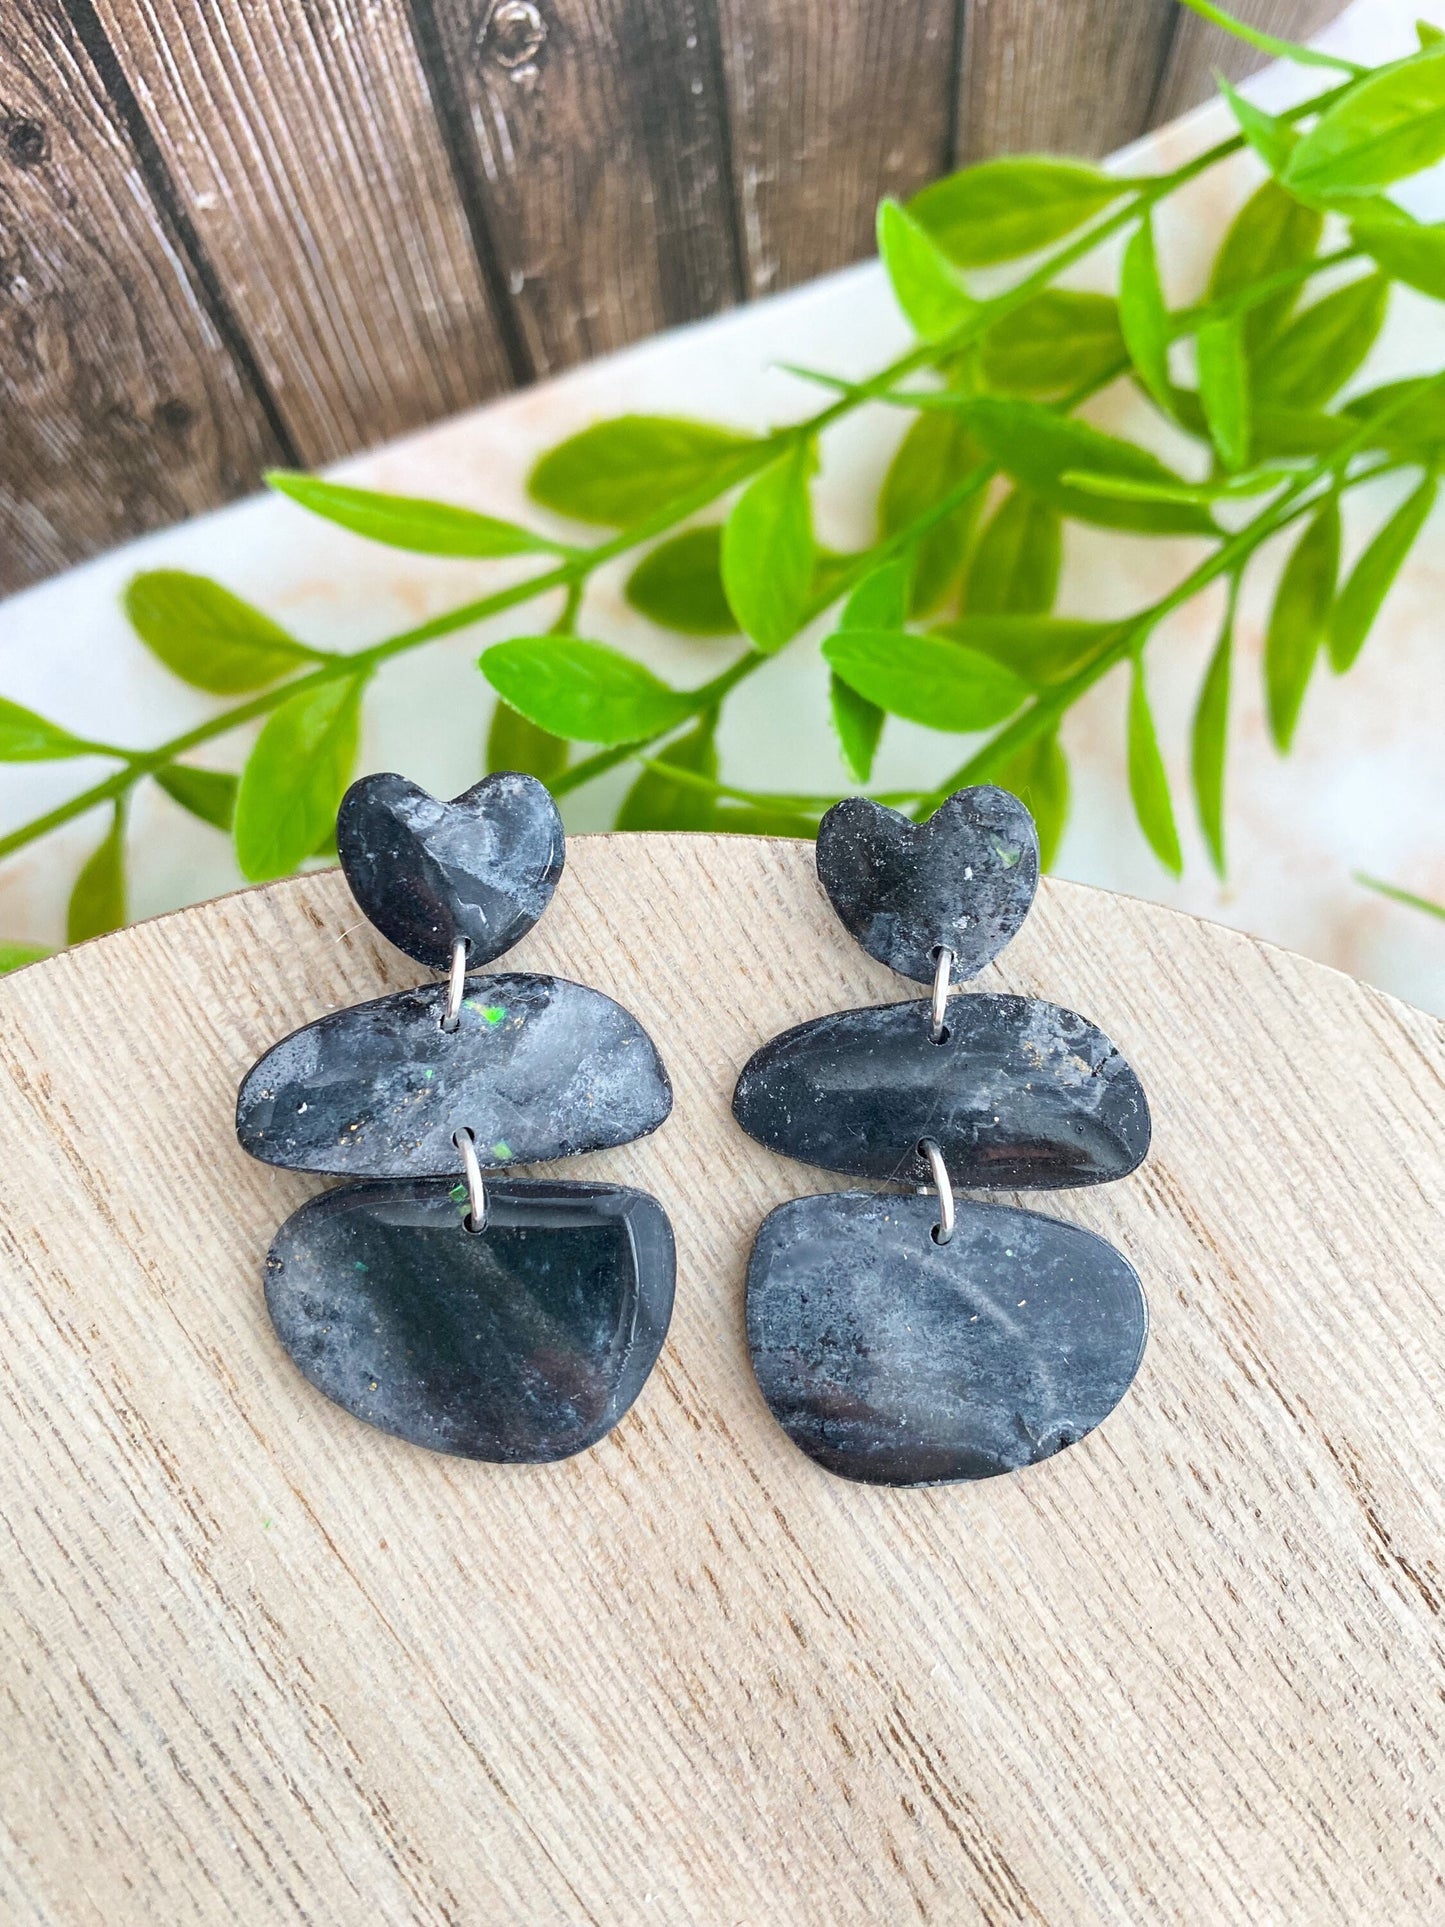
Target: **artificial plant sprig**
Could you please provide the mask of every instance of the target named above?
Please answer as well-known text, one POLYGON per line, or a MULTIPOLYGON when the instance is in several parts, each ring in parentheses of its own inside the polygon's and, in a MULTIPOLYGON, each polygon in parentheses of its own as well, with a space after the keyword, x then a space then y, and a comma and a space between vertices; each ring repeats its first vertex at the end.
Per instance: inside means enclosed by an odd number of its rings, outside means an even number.
MULTIPOLYGON (((1329 91, 1275 116, 1225 89, 1241 131, 1168 173, 1128 180, 1075 161, 1015 156, 967 168, 880 212, 880 253, 915 344, 870 378, 854 383, 806 370, 834 390, 822 409, 761 436, 703 422, 631 415, 595 424, 542 455, 530 478, 533 499, 568 525, 605 531, 585 543, 476 511, 289 474, 270 478, 279 492, 361 537, 422 554, 540 565, 519 580, 351 654, 316 650, 210 580, 164 570, 136 578, 126 608, 144 645, 191 686, 239 700, 165 743, 143 751, 82 739, 16 705, 0 704, 0 761, 109 757, 114 772, 0 840, 0 858, 105 805, 111 814, 71 901, 71 935, 86 935, 124 918, 126 805, 140 783, 153 779, 179 806, 232 835, 246 875, 277 876, 326 851, 334 807, 354 765, 360 709, 380 665, 485 620, 541 603, 541 620, 481 656, 496 694, 489 762, 535 769, 562 796, 627 763, 638 771, 618 815, 624 826, 810 831, 834 797, 741 786, 723 776, 716 737, 731 694, 830 609, 828 709, 844 769, 865 785, 890 715, 971 740, 957 768, 887 795, 923 814, 954 785, 988 774, 1027 794, 1052 849, 1068 811, 1068 771, 1059 731, 1075 702, 1113 668, 1127 665, 1126 745, 1135 815, 1161 862, 1177 868, 1182 846, 1148 695, 1147 654, 1165 616, 1223 577, 1229 610, 1203 681, 1191 735, 1190 773, 1207 850, 1222 870, 1234 610, 1241 581, 1270 537, 1303 524, 1276 596, 1266 657, 1267 697, 1279 748, 1289 746, 1317 665, 1351 667, 1432 505, 1445 437, 1445 395, 1429 378, 1337 400, 1370 353, 1394 282, 1445 298, 1445 230, 1412 222, 1385 190, 1445 154, 1445 45, 1423 29, 1419 53, 1374 72, 1272 40, 1266 50, 1340 71, 1329 91), (1151 536, 1192 534, 1210 551, 1159 599, 1119 622, 1087 623, 1054 610, 1066 527, 1079 522, 1151 536), (810 498, 828 429, 858 408, 906 410, 910 422, 878 492, 878 539, 854 555, 834 556, 817 542, 810 498), (1153 217, 1161 202, 1248 145, 1268 174, 1225 235, 1203 298, 1180 306, 1166 298, 1153 217), (683 636, 739 637, 739 652, 722 672, 678 689, 588 632, 588 589, 599 568, 635 556, 626 592, 636 612, 683 636), (1123 378, 1201 448, 1200 474, 1179 474, 1146 447, 1097 430, 1076 412, 1098 389, 1123 378), (1343 493, 1392 468, 1417 469, 1420 480, 1341 582, 1336 518, 1343 493), (1059 286, 1060 277, 1117 235, 1127 242, 1116 297, 1059 286), (194 751, 258 721, 262 727, 238 777, 185 761, 194 751), (1023 274, 985 297, 971 283, 973 269, 1034 258, 1023 274), (1311 281, 1349 277, 1301 307, 1311 281), (725 497, 732 502, 722 522, 695 519, 725 497)), ((1257 45, 1262 36, 1200 0, 1193 9, 1257 45)))

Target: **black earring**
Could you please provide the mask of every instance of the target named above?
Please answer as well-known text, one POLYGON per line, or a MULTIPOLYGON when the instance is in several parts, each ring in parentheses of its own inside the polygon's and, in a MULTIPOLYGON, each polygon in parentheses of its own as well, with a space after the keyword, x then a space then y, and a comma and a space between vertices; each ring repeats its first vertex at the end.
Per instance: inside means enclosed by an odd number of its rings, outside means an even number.
POLYGON ((1122 1178, 1145 1158, 1151 1130, 1147 1102, 1136 1075, 1105 1035, 1079 1015, 1036 999, 979 993, 948 1001, 951 988, 981 971, 1023 924, 1038 881, 1038 843, 1030 813, 1008 792, 986 786, 956 793, 922 826, 862 798, 839 803, 821 821, 817 872, 841 920, 865 950, 905 976, 934 984, 932 1000, 838 1013, 801 1025, 763 1045, 740 1073, 732 1107, 740 1125, 769 1148, 825 1169, 909 1185, 915 1194, 851 1191, 802 1198, 775 1209, 760 1227, 747 1276, 747 1328, 753 1365, 766 1402, 792 1441, 829 1471, 858 1481, 910 1486, 983 1478, 1043 1460, 1097 1427, 1124 1395, 1140 1364, 1149 1320, 1139 1277, 1119 1252, 1093 1233, 1027 1210, 953 1198, 953 1188, 1056 1189, 1122 1178))
POLYGON ((665 1211, 648 1193, 608 1184, 497 1180, 489 1172, 622 1144, 656 1130, 671 1110, 672 1090, 655 1046, 634 1017, 600 992, 553 975, 470 973, 519 941, 546 908, 564 866, 565 838, 553 799, 534 777, 496 773, 447 804, 396 775, 373 775, 351 786, 338 812, 337 850, 357 903, 382 934, 416 960, 448 972, 447 978, 322 1017, 275 1045, 249 1072, 238 1091, 237 1130, 243 1149, 269 1164, 361 1180, 313 1197, 280 1227, 267 1260, 266 1305, 281 1342, 307 1379, 351 1414, 419 1446, 496 1462, 549 1462, 594 1446, 627 1412, 657 1360, 670 1320, 674 1287, 674 1241, 665 1211))

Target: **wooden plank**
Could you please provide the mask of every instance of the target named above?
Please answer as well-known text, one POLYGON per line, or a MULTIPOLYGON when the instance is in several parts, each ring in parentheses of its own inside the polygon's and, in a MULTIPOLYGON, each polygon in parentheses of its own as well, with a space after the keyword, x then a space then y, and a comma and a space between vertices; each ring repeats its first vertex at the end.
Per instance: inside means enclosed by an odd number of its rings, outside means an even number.
POLYGON ((403 8, 361 0, 212 0, 202 8, 177 0, 96 0, 97 12, 139 94, 177 186, 305 460, 316 464, 399 433, 508 387, 512 377, 403 8))
POLYGON ((787 1443, 760 1399, 743 1342, 743 1269, 761 1216, 786 1198, 838 1184, 743 1137, 728 1112, 737 1069, 763 1038, 828 1010, 914 994, 849 940, 819 890, 807 844, 665 834, 574 838, 556 901, 510 962, 592 981, 642 1018, 672 1072, 677 1109, 653 1138, 561 1169, 647 1187, 672 1213, 680 1256, 676 1316, 660 1365, 625 1422, 595 1450, 549 1467, 490 1467, 410 1449, 325 1402, 279 1349, 263 1309, 263 1254, 277 1224, 317 1183, 249 1162, 232 1129, 235 1082, 259 1051, 300 1022, 422 974, 368 932, 336 871, 243 893, 126 930, 0 982, 0 1706, 0 1918, 64 1927, 284 1922, 889 1927, 908 1921, 1118 1927, 1437 1923, 1445 1862, 1439 1657, 1445 1535, 1439 1198, 1445 1190, 1445 1026, 1333 971, 1161 907, 1046 879, 1034 915, 980 986, 1055 999, 1100 1021, 1144 1077, 1157 1128, 1150 1160, 1122 1183, 1027 1202, 1107 1235, 1138 1263, 1154 1321, 1139 1380, 1098 1433, 1050 1462, 976 1486, 896 1493, 833 1481, 787 1443))
POLYGON ((255 486, 261 467, 285 456, 266 409, 216 319, 176 230, 154 203, 132 133, 74 32, 60 0, 10 0, 0 38, 0 318, 4 379, 0 386, 0 593, 7 592, 114 543, 217 505, 255 486))
MULTIPOLYGON (((1158 126, 1213 95, 1216 69, 1237 80, 1267 64, 1267 57, 1205 20, 1182 11, 1165 64, 1148 124, 1158 126)), ((1229 10, 1242 21, 1285 38, 1307 40, 1344 11, 1343 0, 1230 0, 1229 10)), ((1316 75, 1321 92, 1329 85, 1328 74, 1316 75)))
POLYGON ((1180 8, 1175 0, 1031 0, 969 0, 959 112, 958 161, 974 161, 997 153, 1052 152, 1097 157, 1122 145, 1143 131, 1180 8))
POLYGON ((530 363, 539 374, 566 367, 664 328, 730 306, 740 293, 715 16, 704 0, 590 0, 588 5, 540 11, 527 0, 412 0, 424 54, 433 46, 441 79, 435 91, 451 96, 453 137, 516 313, 530 363))
POLYGON ((952 135, 956 17, 955 0, 801 0, 719 0, 723 58, 731 109, 733 167, 749 295, 758 296, 792 285, 873 252, 876 202, 885 195, 905 196, 947 168, 952 135))

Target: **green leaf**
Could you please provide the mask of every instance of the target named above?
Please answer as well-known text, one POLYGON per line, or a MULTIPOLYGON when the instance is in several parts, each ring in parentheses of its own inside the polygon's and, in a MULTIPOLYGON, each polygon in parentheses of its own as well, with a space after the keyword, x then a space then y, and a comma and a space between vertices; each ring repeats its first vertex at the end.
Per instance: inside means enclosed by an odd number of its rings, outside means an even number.
POLYGON ((367 539, 401 550, 437 556, 467 558, 493 558, 532 553, 558 553, 562 545, 509 521, 435 501, 383 493, 340 484, 295 471, 272 470, 264 477, 270 486, 304 508, 367 539))
POLYGON ((697 491, 739 478, 756 466, 761 443, 754 437, 697 420, 660 416, 624 415, 585 429, 541 456, 527 482, 532 499, 560 514, 585 522, 621 528, 640 522, 697 491))
POLYGON ((640 613, 661 626, 689 635, 712 636, 736 633, 738 625, 725 596, 720 569, 721 525, 710 525, 685 531, 658 544, 634 568, 625 586, 625 598, 640 613))
POLYGON ((1402 566, 1433 507, 1437 492, 1436 479, 1428 476, 1384 524, 1356 562, 1332 609, 1328 639, 1330 661, 1336 673, 1343 673, 1353 665, 1402 566))
POLYGON ((143 642, 173 674, 192 686, 219 695, 243 694, 268 686, 299 667, 321 660, 319 653, 299 644, 264 614, 207 578, 174 569, 139 574, 126 588, 124 604, 128 618, 143 642))
MULTIPOLYGON (((840 629, 902 630, 907 617, 910 589, 910 571, 906 559, 895 558, 864 576, 849 596, 839 617, 840 629)), ((833 671, 830 675, 830 711, 845 764, 859 782, 869 779, 885 719, 883 710, 857 692, 833 671)))
POLYGON ((969 615, 1042 614, 1054 605, 1062 564, 1062 525, 1058 510, 1021 489, 1008 494, 981 532, 971 556, 964 600, 969 615))
POLYGON ((1356 881, 1383 896, 1402 905, 1422 912, 1436 918, 1445 919, 1445 904, 1435 902, 1425 897, 1356 870, 1354 876, 1356 881))
POLYGON ((1240 20, 1209 0, 1181 0, 1183 4, 1203 18, 1236 38, 1274 58, 1287 60, 1297 64, 1340 70, 1353 75, 1364 71, 1353 63, 1262 31, 1240 20))
POLYGON ((1307 197, 1324 198, 1373 190, 1419 172, 1445 157, 1445 50, 1435 47, 1372 73, 1324 113, 1296 147, 1286 172, 1285 185, 1307 197))
POLYGON ((349 781, 356 757, 364 677, 337 678, 300 691, 283 702, 267 720, 243 768, 237 793, 233 833, 239 866, 248 880, 261 881, 289 874, 322 846, 331 833, 339 803, 349 781))
POLYGON ((721 572, 727 598, 739 625, 762 653, 773 654, 790 639, 802 623, 812 588, 815 554, 808 484, 815 454, 809 442, 800 440, 749 484, 735 504, 724 527, 721 544, 721 572))
POLYGON ((1099 655, 1104 646, 1118 633, 1118 624, 1044 615, 987 615, 969 614, 932 632, 970 650, 987 655, 1036 687, 1047 687, 1067 680, 1099 655))
POLYGON ((232 830, 239 779, 232 774, 172 762, 153 772, 156 782, 172 799, 191 814, 228 834, 232 830))
POLYGON ((93 746, 29 709, 0 697, 0 763, 63 760, 91 753, 93 746))
POLYGON ((1306 410, 1318 407, 1338 391, 1366 358, 1382 327, 1389 296, 1389 283, 1382 275, 1370 275, 1336 290, 1302 311, 1265 349, 1254 365, 1254 393, 1259 403, 1285 409, 1306 410))
POLYGON ((963 286, 947 256, 938 247, 926 229, 896 201, 887 198, 880 203, 877 219, 877 246, 896 301, 915 333, 925 342, 936 342, 950 334, 976 310, 977 304, 963 286))
POLYGON ((1117 302, 1103 294, 1055 289, 1040 293, 997 321, 984 335, 980 345, 981 369, 985 385, 994 391, 1048 398, 1061 397, 1082 386, 1095 384, 1118 371, 1127 358, 1117 302))
POLYGON ((1191 736, 1191 773, 1199 823, 1214 868, 1222 879, 1226 873, 1224 833, 1224 786, 1229 714, 1236 588, 1232 583, 1226 617, 1202 683, 1194 715, 1191 736))
POLYGON ((1445 444, 1445 388, 1435 383, 1433 377, 1416 377, 1392 382, 1357 396, 1345 404, 1342 413, 1353 425, 1390 413, 1381 428, 1379 446, 1398 453, 1435 455, 1445 444))
POLYGON ((1237 319, 1214 321, 1200 327, 1195 338, 1201 401, 1214 445, 1223 466, 1232 472, 1244 467, 1249 457, 1250 389, 1242 326, 1237 319))
MULTIPOLYGON (((698 831, 712 828, 716 812, 716 796, 694 786, 671 782, 656 768, 643 769, 620 806, 615 828, 624 831, 698 831)), ((691 730, 659 751, 654 762, 716 780, 718 772, 718 759, 714 739, 716 711, 701 718, 691 730)))
POLYGON ((1332 494, 1311 519, 1283 570, 1267 629, 1264 663, 1267 710, 1273 739, 1282 753, 1289 750, 1313 668, 1329 623, 1339 564, 1340 522, 1338 499, 1332 494))
POLYGON ((22 942, 0 941, 0 976, 45 959, 53 954, 50 949, 44 946, 22 942))
POLYGON ((1163 866, 1177 877, 1183 872, 1183 858, 1167 778, 1148 697, 1142 656, 1134 657, 1127 723, 1127 756, 1129 788, 1136 816, 1150 847, 1163 866))
POLYGON ((835 672, 830 673, 829 689, 830 711, 844 763, 857 782, 867 782, 870 777, 886 714, 878 705, 858 693, 835 672))
POLYGON ((480 658, 480 668, 504 701, 535 724, 559 737, 609 745, 638 742, 674 728, 695 713, 695 698, 669 688, 639 662, 603 644, 567 637, 520 638, 492 646, 480 658))
POLYGON ((1146 390, 1168 416, 1173 414, 1173 393, 1169 371, 1170 323, 1158 268, 1152 221, 1147 213, 1126 248, 1121 270, 1119 310, 1122 333, 1133 365, 1146 390))
POLYGON ((716 830, 729 833, 787 837, 811 841, 817 835, 817 821, 803 815, 783 810, 748 807, 719 807, 713 826, 716 830))
POLYGON ((513 771, 530 774, 547 784, 566 767, 569 759, 569 743, 539 726, 500 699, 495 704, 489 726, 486 747, 486 767, 488 772, 513 771))
POLYGON ((841 630, 824 642, 823 653, 833 669, 851 687, 889 713, 946 732, 972 732, 986 728, 1010 715, 1028 697, 1028 685, 1018 676, 986 656, 941 638, 886 631, 841 630))
POLYGON ((1036 739, 1001 767, 997 777, 999 784, 1020 798, 1033 815, 1039 836, 1041 868, 1049 870, 1055 858, 1067 819, 1069 804, 1069 770, 1056 730, 1036 739))
MULTIPOLYGON (((1274 180, 1267 180, 1244 204, 1225 235, 1213 266, 1208 292, 1210 302, 1226 300, 1272 275, 1302 265, 1315 258, 1325 219, 1319 210, 1303 205, 1274 180)), ((1298 303, 1300 289, 1290 287, 1253 305, 1243 317, 1246 348, 1255 357, 1278 332, 1298 303)))
POLYGON ((1445 41, 1445 30, 1423 19, 1416 21, 1417 38, 1421 48, 1426 49, 1445 41))
MULTIPOLYGON (((924 413, 910 425, 886 474, 879 500, 880 527, 885 537, 894 535, 932 508, 982 462, 981 452, 964 422, 955 415, 924 413)), ((940 605, 958 582, 981 497, 981 489, 929 530, 914 547, 911 612, 923 615, 940 605)))
POLYGON ((1127 191, 1129 185, 1085 164, 1044 157, 1021 156, 987 160, 933 183, 911 199, 907 209, 956 266, 981 266, 1012 259, 1039 249, 1071 232, 1127 191))
POLYGON ((1426 226, 1403 217, 1397 209, 1388 216, 1373 213, 1356 217, 1351 230, 1354 243, 1366 251, 1390 279, 1410 285, 1437 300, 1445 300, 1445 222, 1426 226))
POLYGON ((1216 82, 1246 138, 1273 175, 1281 174, 1288 164, 1299 137, 1289 124, 1264 111, 1237 91, 1225 76, 1217 73, 1216 82))
MULTIPOLYGON (((1352 434, 1351 425, 1338 417, 1307 409, 1288 409, 1262 404, 1255 398, 1251 410, 1251 447, 1255 461, 1264 464, 1313 457, 1330 453, 1352 434)), ((1174 390, 1176 418, 1183 429, 1207 441, 1209 437, 1200 398, 1193 390, 1174 390)), ((1184 485, 1189 496, 1198 493, 1184 485)))
POLYGON ((1209 511, 1190 503, 1122 501, 1098 497, 1065 484, 1063 477, 1071 471, 1111 474, 1164 483, 1179 483, 1182 479, 1146 450, 1108 435, 1076 419, 1061 416, 1038 404, 1019 400, 982 397, 965 404, 965 419, 987 454, 1021 485, 1048 501, 1065 514, 1094 524, 1149 533, 1218 533, 1209 511))
POLYGON ((909 594, 909 567, 905 558, 895 558, 874 569, 858 583, 848 597, 839 618, 839 628, 868 629, 903 629, 907 615, 909 594))
POLYGON ((69 900, 67 916, 67 942, 74 945, 123 927, 127 915, 123 805, 118 800, 113 808, 110 826, 103 840, 87 860, 77 878, 69 900))

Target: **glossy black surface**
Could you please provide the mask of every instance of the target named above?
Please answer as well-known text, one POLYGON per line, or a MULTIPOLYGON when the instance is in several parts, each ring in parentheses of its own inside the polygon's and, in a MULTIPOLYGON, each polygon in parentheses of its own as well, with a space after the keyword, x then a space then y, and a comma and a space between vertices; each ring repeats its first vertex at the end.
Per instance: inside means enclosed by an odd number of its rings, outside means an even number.
POLYGON ((833 1474, 868 1483, 913 1486, 986 1478, 1037 1463, 1082 1438, 1114 1410, 1138 1370, 1147 1335, 1148 1311, 1136 1273, 1119 1252, 1091 1233, 1036 1214, 993 1204, 962 1202, 953 1241, 940 1247, 929 1238, 938 1208, 933 1198, 846 1192, 797 1200, 775 1209, 761 1226, 748 1273, 747 1328, 753 1366, 765 1400, 793 1443, 833 1474))
POLYGON ((639 1393, 664 1342, 673 1303, 674 1259, 672 1232, 661 1206, 647 1194, 614 1186, 511 1182, 489 1184, 488 1226, 474 1235, 462 1223, 468 1205, 443 1182, 341 1187, 311 1200, 281 1226, 267 1260, 266 1299, 273 1324, 288 1353, 313 1385, 356 1417, 421 1447, 491 1462, 539 1463, 569 1456, 595 1444, 620 1421, 639 1393))
POLYGON ((275 1044, 247 1074, 237 1098, 237 1132, 243 1148, 261 1160, 288 1168, 359 1177, 449 1176, 461 1169, 452 1133, 472 1129, 481 1165, 497 1169, 622 1144, 657 1129, 671 1108, 671 1086, 651 1039, 629 1012, 597 990, 545 975, 499 973, 468 978, 457 1031, 442 1032, 447 986, 430 984, 335 1012, 275 1044))
POLYGON ((955 792, 925 824, 916 824, 896 811, 863 798, 847 798, 826 812, 819 826, 816 857, 818 874, 843 925, 868 953, 912 980, 933 982, 936 947, 954 952, 950 981, 958 984, 974 976, 1003 949, 1025 921, 1038 884, 1039 850, 1033 820, 1025 806, 1009 792, 987 785, 955 792))
POLYGON ((337 817, 337 846, 343 871, 359 907, 382 934, 408 955, 437 970, 448 968, 457 936, 469 940, 468 966, 477 967, 514 946, 544 912, 565 864, 565 838, 556 806, 544 785, 530 775, 500 771, 445 803, 397 774, 374 774, 354 783, 344 797, 337 817))
POLYGON ((937 1141, 953 1182, 963 1188, 1052 1189, 1094 1184, 1123 1177, 1143 1160, 1150 1141, 1150 1114, 1139 1079, 1108 1038, 1079 1015, 1040 1000, 978 993, 955 996, 948 1003, 946 1041, 932 1044, 927 1001, 835 1013, 790 1030, 764 1044, 745 1065, 734 1092, 733 1113, 744 1129, 774 1151, 829 1170, 914 1184, 928 1181, 917 1147, 924 1136, 937 1141))

